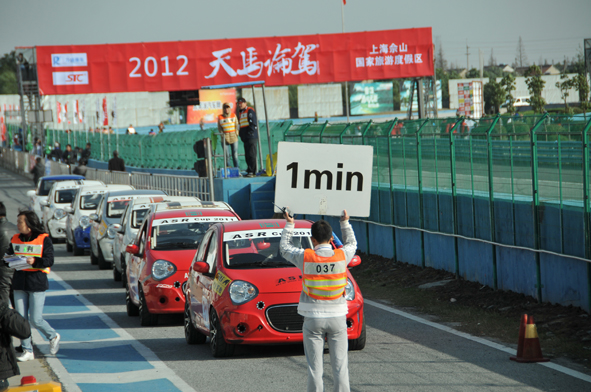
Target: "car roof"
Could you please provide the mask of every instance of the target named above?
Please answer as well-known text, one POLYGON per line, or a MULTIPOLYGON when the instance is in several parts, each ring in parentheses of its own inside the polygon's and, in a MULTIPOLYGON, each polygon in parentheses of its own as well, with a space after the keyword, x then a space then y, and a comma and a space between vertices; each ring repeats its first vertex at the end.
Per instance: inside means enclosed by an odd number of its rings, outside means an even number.
POLYGON ((75 180, 79 179, 80 180, 84 180, 85 178, 84 176, 78 175, 52 175, 50 176, 46 176, 39 178, 42 180, 62 181, 67 180, 75 180))
POLYGON ((168 203, 158 203, 153 205, 153 211, 158 212, 158 211, 180 209, 197 208, 219 210, 223 210, 234 211, 232 207, 228 203, 222 202, 216 202, 202 201, 198 199, 193 200, 181 201, 172 201, 168 203))
MULTIPOLYGON (((246 220, 234 222, 223 223, 224 232, 237 231, 259 230, 262 229, 282 229, 285 227, 286 221, 285 219, 257 219, 253 220, 246 220)), ((311 228, 313 222, 306 220, 295 220, 295 228, 311 228)))
POLYGON ((166 193, 162 191, 158 190, 139 190, 134 189, 130 190, 120 190, 110 191, 106 193, 105 193, 107 197, 124 196, 150 195, 155 195, 153 196, 162 195, 166 195, 166 193))
POLYGON ((55 190, 64 189, 69 189, 78 188, 86 184, 95 186, 103 184, 102 181, 92 180, 68 180, 64 181, 56 182, 52 187, 52 189, 57 189, 55 190))
POLYGON ((157 196, 153 197, 144 197, 135 199, 129 202, 131 207, 133 210, 147 208, 157 204, 160 204, 168 206, 175 207, 184 203, 189 203, 192 205, 194 205, 201 200, 196 197, 176 196, 157 196))
POLYGON ((159 219, 165 219, 185 217, 210 216, 221 216, 236 217, 239 219, 237 215, 231 210, 205 208, 207 209, 199 208, 189 208, 185 209, 173 210, 168 210, 157 212, 152 215, 152 220, 159 219))
POLYGON ((136 189, 132 186, 128 185, 110 184, 99 186, 94 185, 86 186, 81 187, 79 192, 81 193, 85 192, 100 191, 106 192, 116 190, 131 190, 136 189))

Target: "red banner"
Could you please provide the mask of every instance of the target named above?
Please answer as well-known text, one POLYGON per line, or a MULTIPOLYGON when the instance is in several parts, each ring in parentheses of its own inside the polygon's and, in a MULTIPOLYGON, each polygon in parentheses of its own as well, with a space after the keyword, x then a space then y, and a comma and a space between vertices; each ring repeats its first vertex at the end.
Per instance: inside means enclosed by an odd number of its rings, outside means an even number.
POLYGON ((102 117, 103 121, 102 125, 107 126, 108 124, 109 117, 107 107, 107 99, 108 98, 104 97, 102 103, 103 114, 102 117))
POLYGON ((430 28, 424 28, 336 34, 195 41, 94 45, 52 46, 37 46, 39 88, 44 95, 146 91, 167 91, 194 90, 206 86, 264 80, 270 86, 305 84, 431 76, 434 72, 432 32, 430 28))

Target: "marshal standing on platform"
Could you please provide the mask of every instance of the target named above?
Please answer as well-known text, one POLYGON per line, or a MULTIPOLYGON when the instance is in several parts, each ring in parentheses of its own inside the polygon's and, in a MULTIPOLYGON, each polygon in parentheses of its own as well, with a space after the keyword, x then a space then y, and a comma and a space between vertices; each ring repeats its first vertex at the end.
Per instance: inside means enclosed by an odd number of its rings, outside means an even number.
POLYGON ((258 123, 255 110, 247 106, 245 99, 241 97, 237 100, 239 112, 238 116, 240 128, 239 135, 244 145, 245 153, 245 159, 248 167, 247 170, 247 177, 252 177, 256 175, 257 167, 256 159, 258 140, 258 123))

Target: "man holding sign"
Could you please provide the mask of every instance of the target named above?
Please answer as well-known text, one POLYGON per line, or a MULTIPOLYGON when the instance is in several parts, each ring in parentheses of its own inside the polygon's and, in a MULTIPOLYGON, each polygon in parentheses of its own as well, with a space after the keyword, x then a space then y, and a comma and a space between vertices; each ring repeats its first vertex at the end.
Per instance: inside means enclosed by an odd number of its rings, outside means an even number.
POLYGON ((344 244, 342 248, 332 250, 330 242, 333 238, 331 225, 323 220, 316 221, 311 228, 311 239, 314 249, 301 249, 292 245, 292 236, 295 225, 293 217, 287 212, 283 212, 287 222, 283 230, 280 245, 280 254, 303 272, 303 287, 298 306, 298 313, 304 317, 303 332, 303 341, 308 367, 308 391, 323 391, 323 353, 325 336, 328 342, 335 386, 334 391, 350 391, 348 368, 348 343, 346 319, 348 308, 344 297, 347 280, 347 266, 355 254, 357 247, 356 239, 346 210, 343 210, 340 223, 344 244))

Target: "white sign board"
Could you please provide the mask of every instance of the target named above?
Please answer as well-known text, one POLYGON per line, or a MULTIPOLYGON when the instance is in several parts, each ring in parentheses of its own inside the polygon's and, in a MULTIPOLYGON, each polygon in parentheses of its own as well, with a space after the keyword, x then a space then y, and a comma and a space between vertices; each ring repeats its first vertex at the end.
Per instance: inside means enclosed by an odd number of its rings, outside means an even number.
MULTIPOLYGON (((280 142, 278 146, 277 161, 277 172, 275 198, 275 204, 280 207, 288 207, 295 214, 314 214, 334 216, 340 216, 345 208, 350 216, 367 217, 370 213, 371 187, 373 159, 373 146, 280 142)), ((276 213, 281 211, 275 206, 276 213)))

